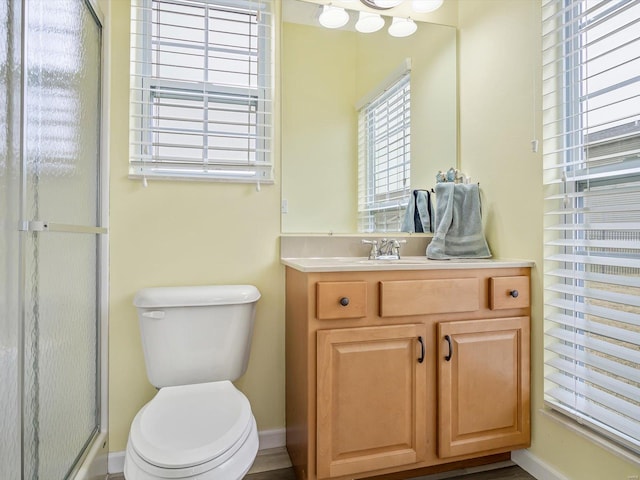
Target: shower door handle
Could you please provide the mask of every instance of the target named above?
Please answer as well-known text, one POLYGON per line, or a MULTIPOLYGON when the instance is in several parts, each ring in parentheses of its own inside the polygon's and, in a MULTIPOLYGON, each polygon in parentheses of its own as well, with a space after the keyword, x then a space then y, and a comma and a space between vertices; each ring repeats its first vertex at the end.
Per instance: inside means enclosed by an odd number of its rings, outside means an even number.
POLYGON ((21 223, 20 231, 37 232, 59 232, 68 233, 103 234, 109 233, 105 227, 88 226, 69 224, 54 223, 46 221, 26 221, 21 223))

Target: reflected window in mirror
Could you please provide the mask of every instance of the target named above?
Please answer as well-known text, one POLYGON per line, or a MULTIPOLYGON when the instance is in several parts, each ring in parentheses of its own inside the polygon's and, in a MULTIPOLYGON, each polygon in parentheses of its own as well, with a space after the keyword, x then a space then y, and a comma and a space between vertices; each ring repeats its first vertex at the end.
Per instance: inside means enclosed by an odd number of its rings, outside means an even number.
POLYGON ((403 72, 401 76, 395 80, 378 95, 358 110, 358 228, 360 232, 399 232, 404 214, 410 195, 410 72, 403 72))

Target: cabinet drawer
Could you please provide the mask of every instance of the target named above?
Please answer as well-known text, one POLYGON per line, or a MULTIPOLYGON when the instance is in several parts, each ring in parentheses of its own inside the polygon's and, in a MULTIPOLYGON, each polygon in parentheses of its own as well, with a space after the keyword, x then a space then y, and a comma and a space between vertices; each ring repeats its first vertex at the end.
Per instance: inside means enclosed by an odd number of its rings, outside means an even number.
POLYGON ((490 309, 495 310, 521 308, 529 307, 530 303, 530 297, 529 276, 510 276, 508 277, 490 277, 490 309))
POLYGON ((380 281, 380 313, 382 317, 466 312, 475 311, 480 308, 479 280, 475 278, 460 278, 456 279, 420 280, 396 281, 380 281))
POLYGON ((367 315, 366 307, 367 301, 367 295, 366 282, 362 281, 356 281, 352 282, 317 282, 317 318, 321 320, 345 318, 361 318, 367 315))

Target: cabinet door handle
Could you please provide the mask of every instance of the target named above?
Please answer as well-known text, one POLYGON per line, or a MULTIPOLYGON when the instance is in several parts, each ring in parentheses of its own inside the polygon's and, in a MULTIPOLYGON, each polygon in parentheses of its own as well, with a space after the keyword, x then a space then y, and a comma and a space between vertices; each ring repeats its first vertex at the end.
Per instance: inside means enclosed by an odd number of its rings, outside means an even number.
POLYGON ((348 297, 342 297, 339 302, 342 306, 348 306, 350 301, 348 297))
POLYGON ((513 298, 517 298, 519 295, 519 294, 518 290, 514 290, 516 289, 509 291, 509 295, 513 297, 513 298))
POLYGON ((423 363, 425 358, 425 345, 422 336, 419 336, 418 339, 419 344, 420 342, 421 350, 421 355, 418 359, 418 363, 423 363))
POLYGON ((449 335, 445 335, 444 339, 446 340, 448 344, 449 352, 447 356, 445 356, 445 360, 448 361, 450 361, 452 357, 453 353, 453 347, 452 343, 451 338, 449 335))

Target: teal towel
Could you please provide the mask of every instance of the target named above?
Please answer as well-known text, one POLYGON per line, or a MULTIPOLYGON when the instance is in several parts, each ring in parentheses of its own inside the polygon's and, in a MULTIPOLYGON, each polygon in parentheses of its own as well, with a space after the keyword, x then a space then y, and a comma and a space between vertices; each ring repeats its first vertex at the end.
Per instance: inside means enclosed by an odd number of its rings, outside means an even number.
POLYGON ((432 226, 432 209, 430 195, 428 191, 424 190, 414 190, 408 203, 401 229, 401 231, 410 233, 421 232, 431 233, 433 231, 432 226))
POLYGON ((434 235, 426 250, 427 257, 431 259, 472 258, 490 258, 491 254, 483 233, 481 214, 480 192, 477 184, 438 183, 435 188, 436 200, 434 230, 434 235))

